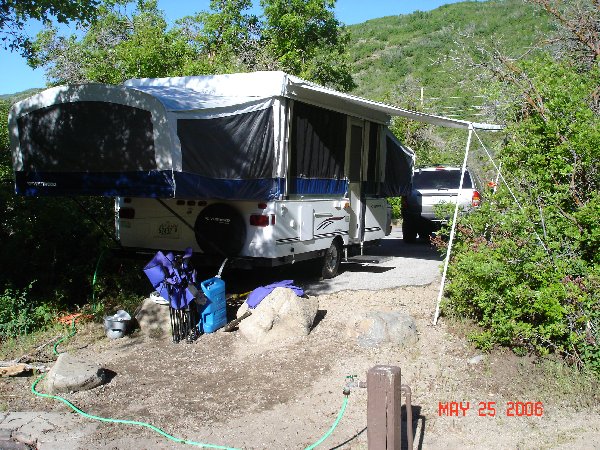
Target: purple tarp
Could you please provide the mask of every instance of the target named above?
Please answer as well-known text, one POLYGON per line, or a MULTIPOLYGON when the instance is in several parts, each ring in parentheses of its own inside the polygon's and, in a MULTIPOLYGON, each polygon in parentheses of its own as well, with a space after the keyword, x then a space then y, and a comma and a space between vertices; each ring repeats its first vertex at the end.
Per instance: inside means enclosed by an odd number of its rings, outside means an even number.
POLYGON ((262 286, 255 289, 250 293, 246 301, 249 308, 253 309, 268 295, 276 288, 279 287, 289 288, 293 290, 298 296, 304 296, 304 291, 300 288, 293 285, 293 280, 285 280, 276 282, 266 286, 262 286))

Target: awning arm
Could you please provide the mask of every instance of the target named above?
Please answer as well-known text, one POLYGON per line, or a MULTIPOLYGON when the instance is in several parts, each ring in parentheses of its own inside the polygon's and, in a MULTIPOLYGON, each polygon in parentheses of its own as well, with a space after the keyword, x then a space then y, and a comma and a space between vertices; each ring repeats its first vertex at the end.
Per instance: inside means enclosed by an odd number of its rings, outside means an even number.
MULTIPOLYGON (((446 277, 450 259, 453 242, 457 223, 457 219, 459 208, 459 201, 457 200, 455 205, 454 214, 452 222, 452 226, 444 264, 444 267, 439 291, 436 304, 436 309, 433 320, 433 325, 437 325, 440 313, 440 306, 445 284, 446 277)), ((469 127, 469 131, 461 173, 458 196, 459 199, 460 197, 463 186, 464 176, 469 152, 471 144, 472 135, 474 131, 472 127, 469 127)))

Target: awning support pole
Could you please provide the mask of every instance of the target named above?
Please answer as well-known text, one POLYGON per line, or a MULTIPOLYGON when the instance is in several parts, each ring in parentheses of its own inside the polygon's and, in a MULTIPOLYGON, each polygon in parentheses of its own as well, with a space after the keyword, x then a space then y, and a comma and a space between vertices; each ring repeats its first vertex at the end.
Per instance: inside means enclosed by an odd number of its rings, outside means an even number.
MULTIPOLYGON (((443 294, 447 272, 448 267, 457 223, 457 219, 459 208, 459 203, 457 199, 455 207, 451 230, 443 271, 442 278, 436 304, 436 308, 433 320, 433 325, 437 325, 440 313, 440 305, 443 294)), ((473 127, 470 123, 464 158, 462 167, 458 195, 459 199, 462 193, 464 177, 473 131, 473 127)))

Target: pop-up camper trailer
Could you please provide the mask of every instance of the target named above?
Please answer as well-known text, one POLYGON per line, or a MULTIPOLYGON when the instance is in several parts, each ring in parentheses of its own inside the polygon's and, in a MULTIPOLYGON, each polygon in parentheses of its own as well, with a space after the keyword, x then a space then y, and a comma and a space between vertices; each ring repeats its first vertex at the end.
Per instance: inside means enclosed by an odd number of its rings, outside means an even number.
MULTIPOLYGON (((50 88, 13 106, 8 120, 17 194, 37 196, 98 195, 116 197, 116 233, 123 247, 138 250, 183 250, 190 245, 198 253, 217 259, 232 258, 234 264, 273 265, 320 257, 325 277, 335 276, 344 248, 357 249, 388 234, 390 222, 386 197, 406 195, 410 188, 415 154, 400 143, 386 127, 392 115, 403 115, 419 120, 425 116, 335 91, 280 72, 258 72, 241 74, 129 80, 123 85, 88 84, 50 88)), ((464 122, 449 120, 441 125, 466 127, 464 122)))

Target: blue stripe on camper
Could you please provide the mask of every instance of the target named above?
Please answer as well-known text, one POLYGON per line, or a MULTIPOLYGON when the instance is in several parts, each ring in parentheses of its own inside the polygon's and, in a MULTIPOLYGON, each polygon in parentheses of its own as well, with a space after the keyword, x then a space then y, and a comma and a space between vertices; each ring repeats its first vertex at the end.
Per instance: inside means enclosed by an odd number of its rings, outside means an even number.
MULTIPOLYGON (((33 172, 17 171, 15 175, 15 193, 28 196, 58 196, 79 195, 102 196, 120 196, 166 198, 178 197, 235 200, 255 200, 270 201, 278 198, 284 190, 285 180, 281 178, 251 179, 214 179, 188 173, 165 171, 123 172, 33 172)), ((290 193, 301 195, 344 195, 348 190, 348 181, 346 180, 292 178, 290 182, 290 193)))
POLYGON ((316 195, 320 194, 325 195, 344 195, 348 190, 348 184, 347 180, 326 179, 316 178, 309 179, 307 178, 292 178, 290 181, 290 194, 310 195, 311 194, 316 195))
POLYGON ((15 193, 30 196, 66 196, 73 195, 112 196, 152 197, 172 198, 175 194, 175 187, 171 171, 99 172, 36 172, 16 171, 15 176, 15 193))
POLYGON ((185 172, 175 172, 175 180, 177 188, 177 197, 208 199, 241 200, 253 200, 270 201, 278 198, 283 191, 284 179, 278 178, 244 179, 216 179, 185 172))

